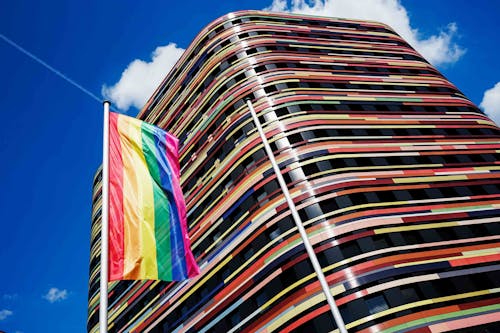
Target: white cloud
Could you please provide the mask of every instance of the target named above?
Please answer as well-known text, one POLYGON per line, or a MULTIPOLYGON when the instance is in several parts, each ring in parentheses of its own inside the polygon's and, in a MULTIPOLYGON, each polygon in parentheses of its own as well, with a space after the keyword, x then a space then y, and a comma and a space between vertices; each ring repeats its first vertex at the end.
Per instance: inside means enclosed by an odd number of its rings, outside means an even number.
POLYGON ((486 90, 481 101, 480 106, 489 117, 498 125, 500 125, 500 82, 498 82, 493 88, 486 90))
POLYGON ((454 23, 450 23, 437 34, 426 38, 422 37, 419 31, 411 26, 410 19, 404 6, 402 6, 399 0, 340 0, 291 0, 290 6, 287 0, 273 0, 272 5, 264 10, 298 13, 313 15, 378 21, 389 25, 429 61, 436 66, 454 63, 465 53, 465 49, 458 45, 453 40, 457 33, 457 25, 454 23))
POLYGON ((5 300, 8 301, 16 300, 18 298, 18 294, 5 294, 1 297, 5 300))
POLYGON ((13 312, 9 310, 3 309, 4 310, 0 310, 0 321, 5 320, 5 319, 13 314, 13 312))
POLYGON ((157 47, 151 56, 153 58, 148 62, 138 59, 132 61, 123 72, 119 81, 111 86, 103 85, 102 89, 102 93, 105 98, 109 99, 119 108, 123 110, 128 110, 130 106, 134 106, 139 109, 143 107, 148 99, 180 57, 185 50, 177 47, 173 42, 167 45, 157 47))
POLYGON ((46 295, 45 295, 42 297, 51 303, 53 303, 59 301, 64 300, 68 297, 68 293, 66 289, 61 290, 57 288, 50 288, 46 295))

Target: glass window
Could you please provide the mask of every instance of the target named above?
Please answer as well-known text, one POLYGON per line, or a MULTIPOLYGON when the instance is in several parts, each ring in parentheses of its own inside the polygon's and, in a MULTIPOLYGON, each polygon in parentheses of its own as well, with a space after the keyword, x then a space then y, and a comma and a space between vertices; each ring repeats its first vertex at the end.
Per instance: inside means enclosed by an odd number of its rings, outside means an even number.
POLYGON ((282 232, 280 228, 276 226, 269 234, 269 238, 272 240, 276 239, 277 238, 281 235, 282 232))
POLYGON ((361 253, 361 250, 358 245, 357 242, 351 241, 352 242, 345 243, 340 245, 340 248, 344 257, 346 258, 350 258, 355 256, 361 253))
POLYGON ((366 136, 367 134, 366 130, 364 129, 353 129, 352 131, 353 135, 358 136, 366 136))
POLYGON ((404 190, 395 190, 397 191, 393 191, 393 193, 395 196, 397 200, 403 201, 410 200, 412 199, 408 191, 404 190))
POLYGON ((324 160, 316 163, 319 170, 322 171, 330 170, 331 169, 331 165, 329 161, 328 160, 324 160))
POLYGON ((442 198, 443 196, 442 192, 437 188, 427 188, 429 189, 424 189, 425 194, 426 192, 427 197, 432 199, 433 198, 442 198))
POLYGON ((497 194, 499 193, 499 189, 497 185, 489 184, 488 185, 484 185, 484 190, 489 194, 497 194))
POLYGON ((300 279, 308 275, 313 272, 313 271, 312 267, 310 263, 306 261, 302 261, 293 266, 293 270, 297 279, 300 279))
POLYGON ((364 192, 363 195, 364 196, 367 203, 376 203, 380 201, 376 193, 374 192, 364 192))
POLYGON ((323 213, 319 205, 317 203, 306 207, 304 209, 308 219, 310 219, 314 218, 323 214, 323 213))
POLYGON ((406 287, 408 288, 403 288, 401 289, 401 293, 405 300, 405 303, 409 303, 418 301, 419 299, 419 298, 414 288, 410 287, 406 287))
POLYGON ((358 165, 357 164, 356 161, 352 158, 347 158, 345 159, 344 160, 345 164, 350 167, 354 167, 358 165))
POLYGON ((461 163, 470 163, 471 161, 470 157, 466 155, 456 155, 457 160, 461 163))
POLYGON ((385 158, 375 157, 376 158, 371 158, 372 164, 378 166, 384 166, 389 164, 385 158))
POLYGON ((236 311, 235 313, 231 315, 230 319, 232 326, 235 326, 239 324, 241 320, 240 314, 239 311, 236 311))
POLYGON ((428 157, 431 163, 436 164, 444 164, 447 162, 442 158, 444 157, 433 155, 431 155, 428 157))
POLYGON ((343 196, 337 197, 334 199, 337 204, 339 208, 344 208, 352 206, 353 204, 349 197, 350 196, 345 195, 343 196))
POLYGON ((381 249, 389 247, 389 245, 386 239, 385 235, 376 235, 372 237, 373 242, 376 249, 381 249))
POLYGON ((259 307, 263 305, 269 298, 266 292, 266 290, 262 290, 256 297, 256 302, 259 307))
POLYGON ((243 256, 245 260, 247 260, 251 258, 254 254, 254 249, 251 247, 249 247, 247 251, 244 252, 243 256))
POLYGON ((473 194, 468 187, 462 186, 458 186, 460 187, 455 187, 455 191, 461 196, 472 196, 473 194))
POLYGON ((367 303, 368 310, 370 314, 375 314, 383 311, 388 309, 389 308, 387 303, 383 295, 379 295, 369 298, 365 299, 366 305, 367 303))

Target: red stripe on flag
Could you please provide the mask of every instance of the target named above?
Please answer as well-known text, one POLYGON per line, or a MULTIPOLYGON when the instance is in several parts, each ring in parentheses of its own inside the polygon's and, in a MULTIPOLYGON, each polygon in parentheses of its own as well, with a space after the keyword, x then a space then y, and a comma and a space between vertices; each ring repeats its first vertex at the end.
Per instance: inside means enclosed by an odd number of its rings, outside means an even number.
POLYGON ((115 113, 110 113, 109 117, 110 121, 109 128, 109 215, 109 281, 118 280, 123 279, 124 261, 124 224, 123 201, 123 164, 121 146, 118 128, 118 119, 119 115, 115 113))

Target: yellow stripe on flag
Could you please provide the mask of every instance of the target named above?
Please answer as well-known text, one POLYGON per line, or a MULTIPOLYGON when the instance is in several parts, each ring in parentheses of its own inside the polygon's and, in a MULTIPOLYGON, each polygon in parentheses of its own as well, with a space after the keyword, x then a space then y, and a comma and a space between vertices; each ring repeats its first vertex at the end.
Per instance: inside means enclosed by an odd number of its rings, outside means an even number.
POLYGON ((156 253, 154 233, 154 202, 152 182, 142 150, 142 144, 141 125, 139 121, 125 121, 120 116, 118 124, 122 148, 124 171, 123 187, 124 203, 124 245, 125 249, 124 274, 124 279, 157 279, 156 253))

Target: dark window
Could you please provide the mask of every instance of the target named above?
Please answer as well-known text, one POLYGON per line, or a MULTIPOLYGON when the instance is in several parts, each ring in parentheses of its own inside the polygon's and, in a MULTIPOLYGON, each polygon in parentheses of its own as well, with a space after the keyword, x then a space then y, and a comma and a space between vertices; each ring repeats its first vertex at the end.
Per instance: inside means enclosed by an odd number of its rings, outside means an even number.
POLYGON ((231 314, 230 322, 231 320, 231 324, 233 327, 239 324, 241 320, 240 314, 237 310, 232 316, 231 314))
POLYGON ((256 302, 259 307, 263 305, 263 304, 269 300, 269 298, 266 292, 266 290, 262 290, 256 297, 256 302))
POLYGON ((375 314, 383 311, 388 309, 389 307, 383 295, 379 295, 371 297, 365 300, 370 314, 375 314))

